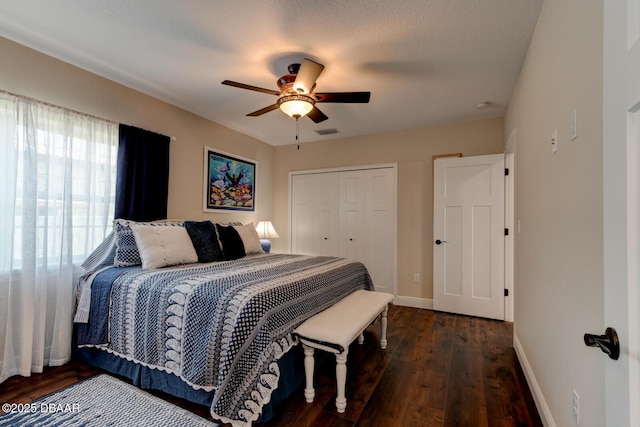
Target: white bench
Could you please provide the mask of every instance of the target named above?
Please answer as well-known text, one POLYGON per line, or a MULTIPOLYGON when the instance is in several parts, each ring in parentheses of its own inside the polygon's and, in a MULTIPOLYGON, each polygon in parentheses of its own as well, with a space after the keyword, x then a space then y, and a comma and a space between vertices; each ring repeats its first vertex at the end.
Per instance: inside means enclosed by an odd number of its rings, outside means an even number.
POLYGON ((363 331, 380 315, 381 338, 380 343, 382 349, 386 349, 387 343, 386 336, 388 304, 393 301, 394 296, 387 293, 358 290, 329 308, 308 319, 293 331, 298 336, 303 345, 305 357, 304 364, 305 368, 306 386, 304 392, 307 403, 313 402, 315 391, 313 385, 314 363, 314 349, 319 349, 336 354, 336 366, 337 394, 336 403, 337 411, 341 413, 345 411, 346 407, 345 389, 347 368, 346 363, 349 346, 357 337, 360 345, 364 341, 363 331))

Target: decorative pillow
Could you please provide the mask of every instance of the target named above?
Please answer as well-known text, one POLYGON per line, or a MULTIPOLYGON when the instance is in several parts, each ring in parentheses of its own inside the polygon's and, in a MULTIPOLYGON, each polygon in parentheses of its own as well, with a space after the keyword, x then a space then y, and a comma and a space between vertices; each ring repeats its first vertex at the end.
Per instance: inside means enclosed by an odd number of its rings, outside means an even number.
POLYGON ((151 269, 180 264, 194 263, 198 261, 198 257, 190 238, 185 228, 172 226, 168 227, 161 227, 150 225, 131 224, 130 227, 134 233, 136 242, 138 247, 143 269, 151 269))
POLYGON ((116 245, 114 261, 114 266, 119 267, 134 266, 142 263, 134 235, 130 225, 132 224, 158 226, 181 226, 183 221, 169 221, 147 222, 136 222, 131 220, 119 219, 114 219, 114 228, 116 235, 115 243, 116 245))
POLYGON ((203 221, 199 222, 193 221, 185 221, 184 226, 188 233, 198 257, 198 262, 203 263, 224 260, 224 256, 218 240, 218 236, 215 225, 210 221, 203 221))
POLYGON ((129 221, 124 222, 124 220, 116 219, 114 223, 114 229, 116 233, 116 251, 114 261, 114 266, 121 267, 140 265, 141 261, 133 232, 129 225, 129 221))
POLYGON ((244 257, 246 255, 242 239, 234 226, 225 226, 220 224, 216 224, 216 227, 220 241, 225 260, 232 260, 244 257))
POLYGON ((263 253, 263 252, 259 237, 253 223, 250 223, 245 225, 235 226, 234 227, 240 236, 243 244, 245 253, 246 255, 258 253, 263 253))

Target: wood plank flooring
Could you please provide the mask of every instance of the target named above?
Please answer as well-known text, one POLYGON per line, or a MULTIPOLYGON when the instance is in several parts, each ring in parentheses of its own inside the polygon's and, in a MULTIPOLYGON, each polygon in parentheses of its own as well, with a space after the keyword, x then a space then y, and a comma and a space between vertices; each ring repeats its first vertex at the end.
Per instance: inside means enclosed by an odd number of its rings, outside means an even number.
MULTIPOLYGON (((351 345, 348 362, 347 393, 348 404, 345 414, 338 414, 335 409, 335 372, 333 363, 329 363, 317 370, 315 377, 316 399, 310 404, 305 403, 302 388, 279 406, 273 419, 259 427, 303 427, 308 426, 339 427, 486 426, 543 426, 512 345, 512 324, 503 322, 404 307, 392 306, 389 311, 388 349, 379 349, 379 325, 374 325, 365 332, 365 345, 351 345)), ((31 378, 12 377, 0 385, 0 403, 27 403, 102 372, 85 364, 72 362, 61 367, 47 368, 43 374, 34 374, 31 378)), ((158 392, 152 393, 210 420, 209 409, 158 392)))

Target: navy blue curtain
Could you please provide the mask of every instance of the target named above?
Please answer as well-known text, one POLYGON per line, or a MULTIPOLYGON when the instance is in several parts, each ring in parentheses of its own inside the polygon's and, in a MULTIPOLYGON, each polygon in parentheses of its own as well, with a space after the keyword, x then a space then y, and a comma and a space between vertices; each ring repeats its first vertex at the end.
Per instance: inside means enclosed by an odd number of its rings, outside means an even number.
POLYGON ((119 131, 119 141, 117 167, 115 217, 139 221, 149 221, 167 218, 168 181, 169 175, 169 157, 170 137, 162 135, 127 125, 120 124, 119 131))

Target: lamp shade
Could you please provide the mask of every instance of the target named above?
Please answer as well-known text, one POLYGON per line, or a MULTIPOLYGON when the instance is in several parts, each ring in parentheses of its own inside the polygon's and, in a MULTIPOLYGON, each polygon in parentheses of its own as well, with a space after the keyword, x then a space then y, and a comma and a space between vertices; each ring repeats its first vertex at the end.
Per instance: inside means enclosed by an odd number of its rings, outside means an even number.
POLYGON ((302 117, 309 113, 314 108, 315 100, 309 96, 305 95, 286 95, 278 98, 277 104, 282 111, 291 117, 302 117))
POLYGON ((271 221, 259 221, 256 226, 256 230, 260 239, 264 239, 279 238, 279 236, 272 224, 271 221))

